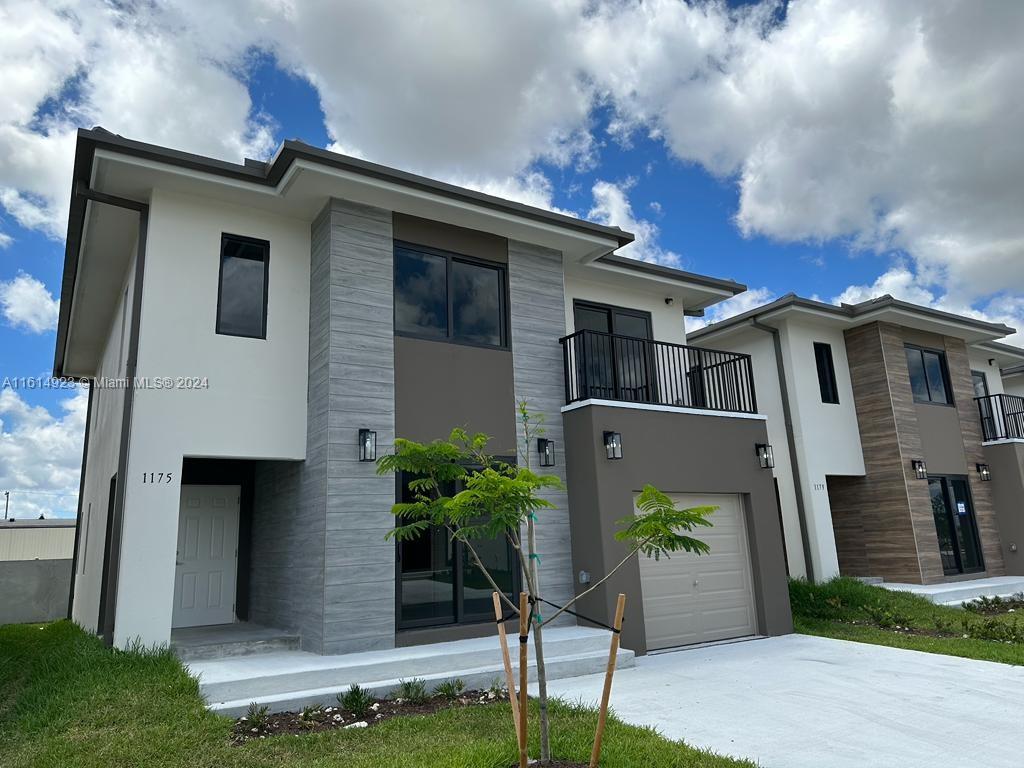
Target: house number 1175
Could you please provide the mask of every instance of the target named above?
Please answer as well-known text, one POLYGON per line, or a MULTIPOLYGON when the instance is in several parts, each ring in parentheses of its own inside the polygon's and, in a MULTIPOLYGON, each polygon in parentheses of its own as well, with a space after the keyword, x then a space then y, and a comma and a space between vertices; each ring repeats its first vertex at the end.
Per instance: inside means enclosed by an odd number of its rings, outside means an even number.
POLYGON ((172 472, 151 472, 147 473, 143 472, 143 484, 169 484, 173 481, 172 472))

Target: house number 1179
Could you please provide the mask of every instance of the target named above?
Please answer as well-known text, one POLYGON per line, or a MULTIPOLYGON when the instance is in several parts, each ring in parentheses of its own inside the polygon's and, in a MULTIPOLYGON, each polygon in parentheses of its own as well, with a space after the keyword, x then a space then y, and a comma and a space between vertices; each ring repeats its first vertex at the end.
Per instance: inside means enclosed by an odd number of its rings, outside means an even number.
POLYGON ((143 472, 143 484, 171 484, 173 477, 171 472, 151 472, 147 473, 143 472))

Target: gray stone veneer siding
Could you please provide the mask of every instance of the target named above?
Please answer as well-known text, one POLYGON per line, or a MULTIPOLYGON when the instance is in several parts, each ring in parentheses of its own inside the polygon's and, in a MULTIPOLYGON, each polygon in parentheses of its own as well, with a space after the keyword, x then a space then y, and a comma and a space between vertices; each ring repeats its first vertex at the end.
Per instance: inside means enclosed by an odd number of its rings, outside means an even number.
MULTIPOLYGON (((511 240, 508 244, 511 336, 516 401, 527 398, 530 410, 544 415, 545 437, 556 441, 556 466, 542 469, 545 473, 557 475, 565 483, 566 457, 561 408, 564 404, 564 384, 562 352, 558 339, 563 336, 566 325, 564 300, 562 255, 558 251, 511 240)), ((568 495, 565 489, 545 494, 557 508, 540 512, 537 530, 541 592, 552 602, 563 604, 574 595, 569 519, 568 495)), ((539 471, 535 442, 529 446, 531 467, 539 471)), ((560 618, 557 623, 575 623, 567 615, 564 622, 560 618)), ((521 429, 517 413, 517 428, 521 429)))

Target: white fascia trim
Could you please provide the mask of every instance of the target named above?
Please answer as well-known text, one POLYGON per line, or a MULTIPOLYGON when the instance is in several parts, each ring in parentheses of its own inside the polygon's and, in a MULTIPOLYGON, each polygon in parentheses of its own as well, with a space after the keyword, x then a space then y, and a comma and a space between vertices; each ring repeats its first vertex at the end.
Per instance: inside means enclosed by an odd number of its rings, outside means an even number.
POLYGON ((1024 443, 1024 439, 1018 438, 1005 438, 1001 439, 993 440, 989 441, 985 441, 981 444, 984 446, 991 446, 996 445, 1007 444, 1024 443))
POLYGON ((767 415, 724 411, 688 407, 626 402, 601 399, 587 399, 561 407, 562 413, 589 406, 598 406, 663 412, 718 417, 746 419, 750 420, 767 421, 767 415))

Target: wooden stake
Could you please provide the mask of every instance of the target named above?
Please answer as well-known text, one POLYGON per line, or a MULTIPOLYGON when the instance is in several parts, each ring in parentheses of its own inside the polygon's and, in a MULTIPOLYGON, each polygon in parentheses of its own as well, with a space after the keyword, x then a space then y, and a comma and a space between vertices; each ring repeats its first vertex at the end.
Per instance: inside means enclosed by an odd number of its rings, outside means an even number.
POLYGON ((602 740, 606 722, 607 711, 612 684, 612 680, 615 669, 620 641, 620 632, 624 614, 625 594, 619 593, 613 624, 614 630, 612 637, 609 657, 599 713, 599 717, 590 762, 590 768, 597 768, 601 750, 602 740))
POLYGON ((519 603, 519 640, 520 644, 519 659, 519 675, 520 679, 519 702, 519 760, 520 768, 528 768, 527 739, 528 704, 527 693, 528 677, 527 654, 527 642, 529 627, 529 618, 528 601, 526 592, 521 592, 519 603))
POLYGON ((502 607, 499 592, 493 592, 492 596, 501 647, 506 678, 507 687, 517 739, 519 738, 519 711, 516 697, 515 680, 510 658, 505 625, 502 619, 502 607))

